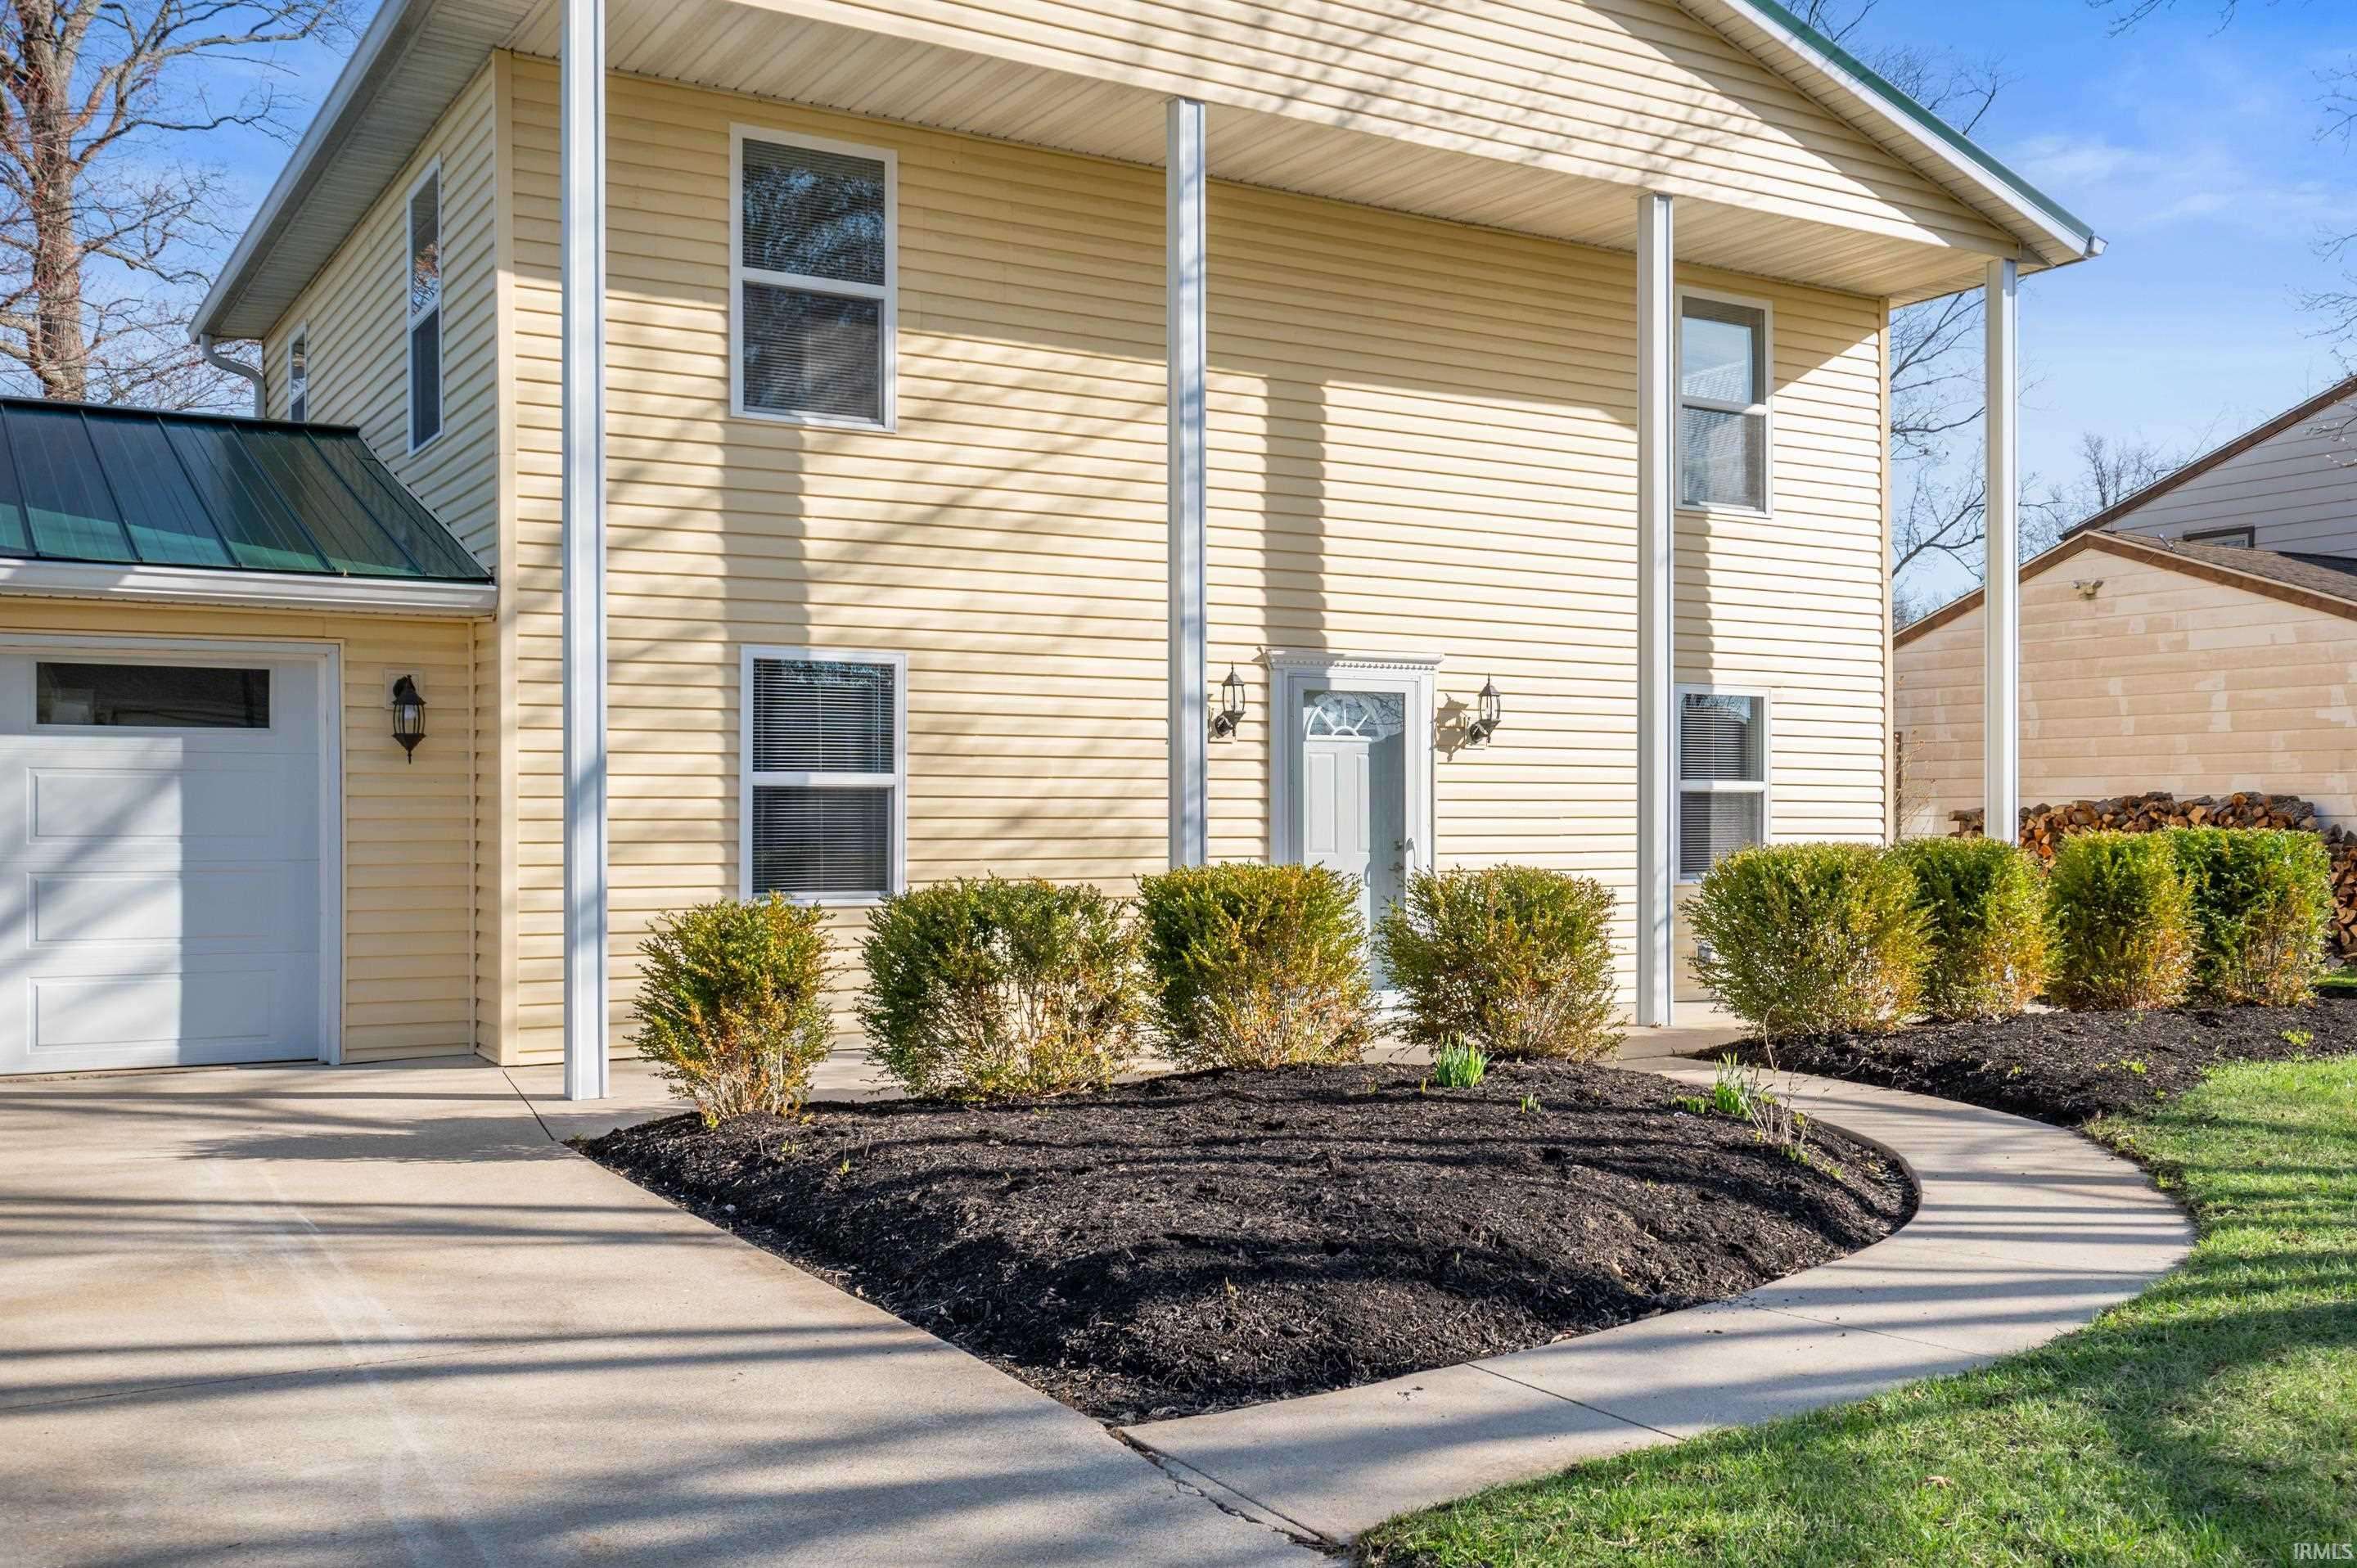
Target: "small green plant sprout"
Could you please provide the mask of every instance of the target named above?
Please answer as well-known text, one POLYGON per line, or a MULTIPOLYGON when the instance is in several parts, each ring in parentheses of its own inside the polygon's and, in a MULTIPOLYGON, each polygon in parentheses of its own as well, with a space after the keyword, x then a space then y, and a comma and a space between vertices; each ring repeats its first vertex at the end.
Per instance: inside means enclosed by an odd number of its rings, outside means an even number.
POLYGON ((1533 1116, 1540 1113, 1542 1106, 1534 1094, 1526 1093, 1521 1097, 1519 1104, 1519 1113, 1524 1116, 1533 1116))
POLYGON ((1807 1166, 1816 1165, 1807 1116, 1765 1086, 1760 1075, 1729 1054, 1721 1058, 1709 1094, 1679 1098, 1676 1106, 1698 1115, 1714 1115, 1747 1123, 1760 1141, 1770 1144, 1794 1162, 1807 1166))
POLYGON ((2303 1049, 2312 1044, 2314 1037, 2312 1032, 2303 1029, 2292 1028, 2281 1031, 2280 1037, 2287 1044, 2298 1049, 2303 1049))
POLYGON ((1434 1054, 1432 1079, 1444 1089, 1469 1089, 1477 1087, 1486 1074, 1488 1058, 1480 1049, 1459 1036, 1442 1045, 1434 1054))

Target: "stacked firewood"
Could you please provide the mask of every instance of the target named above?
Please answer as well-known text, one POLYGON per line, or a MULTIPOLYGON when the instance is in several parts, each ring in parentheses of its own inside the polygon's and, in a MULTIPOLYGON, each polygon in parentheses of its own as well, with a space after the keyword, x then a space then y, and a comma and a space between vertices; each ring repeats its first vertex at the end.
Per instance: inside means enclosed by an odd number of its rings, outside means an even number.
MULTIPOLYGON (((2050 864, 2061 839, 2071 833, 2104 830, 2144 832, 2171 827, 2266 828, 2321 832, 2332 854, 2334 900, 2333 935, 2336 952, 2346 958, 2357 958, 2357 833, 2339 823, 2325 828, 2315 805, 2298 797, 2254 791, 2179 799, 2166 790, 2026 808, 2020 813, 2020 843, 2050 864)), ((1983 832, 1983 811, 1975 809, 1953 812, 1956 836, 1977 837, 1983 832)))

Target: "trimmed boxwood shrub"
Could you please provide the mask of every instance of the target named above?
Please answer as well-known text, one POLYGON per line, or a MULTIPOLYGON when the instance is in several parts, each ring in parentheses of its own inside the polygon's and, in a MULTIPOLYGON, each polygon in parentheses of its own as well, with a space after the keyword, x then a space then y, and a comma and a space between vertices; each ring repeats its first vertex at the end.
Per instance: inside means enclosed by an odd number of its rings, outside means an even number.
POLYGON ((1889 851, 1859 843, 1803 843, 1753 847, 1726 856, 1711 868, 1686 908, 1691 927, 1699 941, 1695 971, 1722 1004, 1771 1040, 1809 1034, 1893 1029, 1915 1010, 1925 958, 1924 918, 1915 901, 1915 883, 1905 863, 1889 851))
POLYGON ((1933 1017, 1964 1020, 1990 1018, 2018 1014, 2044 990, 2048 979, 2050 946, 2044 872, 2032 854, 2008 843, 1986 839, 1930 838, 1906 842, 1895 851, 1914 877, 1916 901, 1924 917, 1928 950, 1921 988, 1921 1008, 1933 1017))
POLYGON ((781 1114, 798 1108, 806 1095, 811 1069, 830 1047, 831 1023, 823 994, 832 970, 823 911, 770 896, 753 901, 723 900, 693 908, 658 920, 638 949, 645 961, 636 1004, 637 1044, 642 1056, 710 1124, 754 1112, 781 1114))
POLYGON ((863 950, 866 976, 859 1007, 874 1061, 915 1095, 974 1101, 1049 1095, 1105 1088, 1133 1059, 1144 1010, 1136 933, 1114 900, 1094 886, 993 878, 952 881, 893 897, 871 912, 863 950))
POLYGON ((1178 869, 1142 880, 1139 906, 1146 953, 1165 1049, 1183 1068, 1268 1068, 1289 1064, 1352 1062, 1360 1059, 1372 1034, 1372 993, 1365 965, 1366 932, 1356 903, 1357 879, 1312 865, 1225 865, 1178 869))
POLYGON ((2183 1000, 2190 985, 2195 950, 2189 889, 2174 843, 2167 833, 2095 832, 2070 835, 2058 847, 2048 885, 2055 942, 2050 994, 2062 1005, 2079 1009, 2147 1010, 2173 1006, 2183 1000))
POLYGON ((2191 828, 2168 830, 2187 884, 2194 940, 2194 988, 2210 1000, 2285 1005, 2309 1001, 2326 961, 2326 942, 2332 906, 2330 853, 2319 836, 2312 832, 2253 829, 2191 828))
POLYGON ((1416 873, 1408 881, 1404 898, 1378 921, 1374 941, 1391 982, 1404 993, 1405 1009, 1399 1029, 1411 1041, 1437 1049, 1458 1038, 1491 1058, 1544 1058, 1592 1060, 1609 1057, 1623 1037, 1612 1026, 1616 1002, 1609 925, 1615 905, 1612 894, 1594 880, 1546 868, 1511 866, 1416 873))

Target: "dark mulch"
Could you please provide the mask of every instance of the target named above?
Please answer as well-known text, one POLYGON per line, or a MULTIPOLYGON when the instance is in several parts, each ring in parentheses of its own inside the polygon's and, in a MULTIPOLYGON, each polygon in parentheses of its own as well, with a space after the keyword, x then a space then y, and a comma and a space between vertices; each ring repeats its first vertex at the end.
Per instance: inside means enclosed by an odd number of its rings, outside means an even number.
POLYGON ((986 1109, 903 1102, 813 1105, 802 1122, 748 1117, 709 1132, 687 1116, 621 1130, 581 1146, 610 1169, 945 1337, 1093 1417, 1117 1422, 1211 1411, 1378 1380, 1536 1345, 1747 1290, 1878 1240, 1912 1211, 1907 1178, 1861 1145, 1826 1136, 1831 1169, 1796 1165, 1736 1123, 1676 1112, 1677 1086, 1655 1076, 1559 1064, 1496 1067, 1478 1090, 1419 1091, 1418 1069, 1376 1066, 1193 1074, 1123 1086, 1101 1097, 986 1109))
MULTIPOLYGON (((2357 1053, 2357 997, 2336 993, 2299 1007, 2190 1008, 2146 1013, 2035 1013, 1980 1024, 1923 1024, 1884 1036, 1836 1035, 1779 1042, 1771 1052, 1755 1041, 1731 1047, 1744 1060, 1790 1070, 1921 1092, 2073 1127, 2101 1114, 2129 1112, 2185 1093, 2216 1063, 2357 1053)), ((1713 1058, 1729 1047, 1696 1054, 1713 1058)))

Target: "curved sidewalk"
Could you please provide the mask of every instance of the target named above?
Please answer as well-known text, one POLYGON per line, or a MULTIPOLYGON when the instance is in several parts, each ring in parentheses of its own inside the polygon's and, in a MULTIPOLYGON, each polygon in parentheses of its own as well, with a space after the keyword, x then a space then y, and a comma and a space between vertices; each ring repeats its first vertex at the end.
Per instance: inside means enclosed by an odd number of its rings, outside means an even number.
MULTIPOLYGON (((1916 1178, 1922 1196, 1917 1216, 1886 1240, 1738 1297, 1530 1350, 1335 1392, 1128 1428, 1123 1434, 1171 1469, 1245 1514, 1339 1544, 1394 1514, 1607 1455, 1870 1395, 1921 1378, 1966 1370, 2075 1329, 2175 1267, 2192 1246, 2191 1225, 2136 1167, 2068 1130, 1925 1096, 1813 1078, 1778 1076, 1773 1081, 1811 1116, 1894 1153, 1916 1178)), ((1687 1058, 1624 1058, 1617 1065, 1706 1083, 1712 1070, 1687 1058)))

